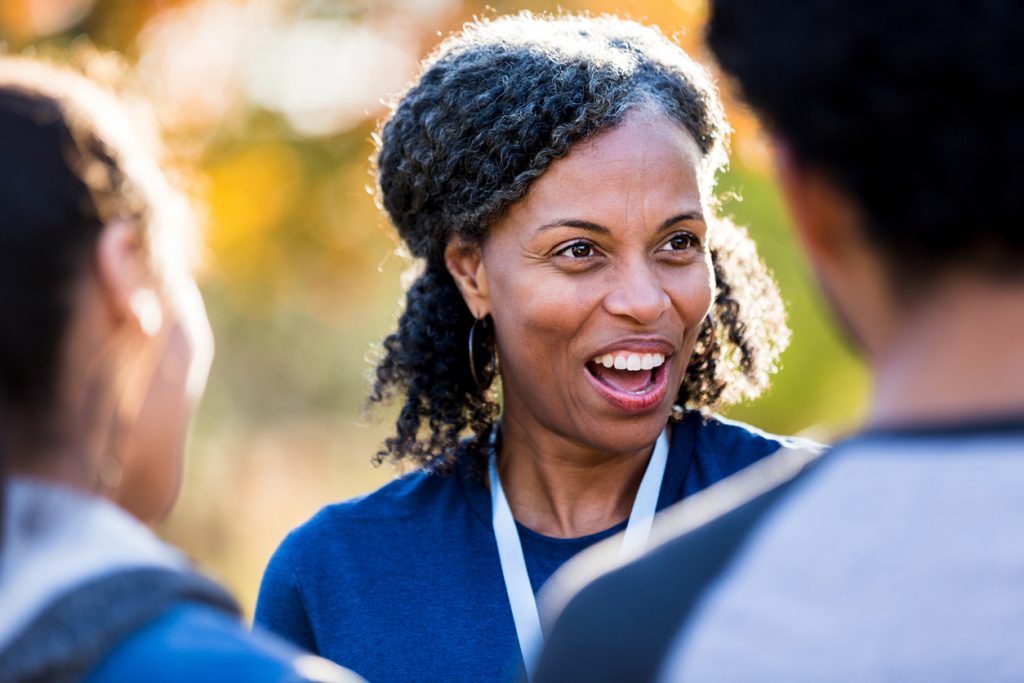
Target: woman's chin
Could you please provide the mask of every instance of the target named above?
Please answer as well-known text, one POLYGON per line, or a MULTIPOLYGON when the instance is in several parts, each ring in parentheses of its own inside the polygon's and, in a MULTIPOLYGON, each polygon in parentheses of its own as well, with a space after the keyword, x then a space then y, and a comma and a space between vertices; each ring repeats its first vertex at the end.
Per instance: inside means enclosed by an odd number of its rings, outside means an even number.
POLYGON ((586 441, 588 445, 596 450, 609 453, 631 453, 651 447, 667 426, 672 407, 669 402, 665 407, 659 406, 639 414, 627 414, 623 412, 611 415, 598 417, 594 414, 579 417, 574 423, 580 428, 581 439, 586 441))
POLYGON ((665 428, 665 423, 654 428, 638 425, 634 428, 594 435, 594 439, 590 445, 597 451, 608 454, 633 454, 650 451, 665 428))

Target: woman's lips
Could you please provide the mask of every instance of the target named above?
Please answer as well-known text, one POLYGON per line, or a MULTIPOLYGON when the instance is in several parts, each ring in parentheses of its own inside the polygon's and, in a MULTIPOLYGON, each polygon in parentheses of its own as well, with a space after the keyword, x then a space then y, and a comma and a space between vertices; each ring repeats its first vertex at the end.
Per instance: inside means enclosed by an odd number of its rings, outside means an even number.
POLYGON ((661 404, 665 398, 668 390, 668 364, 662 363, 652 369, 642 369, 634 371, 606 367, 602 364, 592 361, 586 365, 586 373, 590 382, 603 397, 618 408, 633 413, 645 412, 661 404))

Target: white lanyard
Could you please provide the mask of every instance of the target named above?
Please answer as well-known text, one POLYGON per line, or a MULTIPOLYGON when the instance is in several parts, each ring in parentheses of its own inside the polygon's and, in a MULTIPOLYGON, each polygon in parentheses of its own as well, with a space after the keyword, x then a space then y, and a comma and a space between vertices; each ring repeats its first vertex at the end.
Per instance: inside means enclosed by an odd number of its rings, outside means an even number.
MULTIPOLYGON (((492 432, 489 458, 489 476, 493 515, 492 523, 507 593, 513 616, 521 651, 528 677, 532 672, 543 641, 538 608, 527 570, 518 531, 499 478, 496 461, 496 430, 492 432)), ((637 493, 625 531, 619 557, 624 559, 640 552, 646 544, 657 508, 657 503, 666 467, 669 448, 668 435, 665 429, 658 439, 637 493)))

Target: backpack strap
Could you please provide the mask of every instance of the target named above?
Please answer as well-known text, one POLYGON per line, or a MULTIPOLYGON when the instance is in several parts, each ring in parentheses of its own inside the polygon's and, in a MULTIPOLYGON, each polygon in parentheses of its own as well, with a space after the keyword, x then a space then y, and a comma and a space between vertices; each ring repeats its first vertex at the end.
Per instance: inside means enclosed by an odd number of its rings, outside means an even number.
POLYGON ((212 581, 196 573, 148 567, 118 572, 97 578, 74 588, 57 597, 0 654, 0 683, 70 683, 84 679, 120 641, 182 602, 200 603, 233 615, 241 615, 238 605, 225 590, 212 581))

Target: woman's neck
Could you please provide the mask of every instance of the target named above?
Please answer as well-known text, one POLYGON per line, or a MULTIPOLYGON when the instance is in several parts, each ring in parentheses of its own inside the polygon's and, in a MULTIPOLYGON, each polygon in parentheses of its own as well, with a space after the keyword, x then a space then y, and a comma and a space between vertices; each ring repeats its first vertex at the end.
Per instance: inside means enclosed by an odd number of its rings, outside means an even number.
POLYGON ((63 486, 95 494, 97 477, 79 453, 70 451, 59 451, 52 449, 36 450, 28 454, 19 453, 19 457, 14 458, 10 468, 12 475, 22 476, 63 486))
POLYGON ((518 522, 537 533, 560 538, 575 538, 600 532, 618 524, 628 517, 655 444, 631 453, 606 453, 588 448, 559 435, 528 428, 507 413, 502 422, 498 468, 503 488, 513 515, 518 522))
POLYGON ((88 436, 66 427, 67 422, 54 418, 27 426, 20 424, 10 431, 8 469, 11 474, 49 482, 93 494, 97 493, 99 459, 95 450, 87 446, 88 436))

